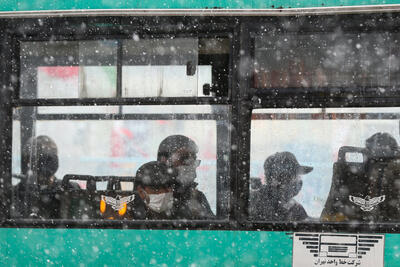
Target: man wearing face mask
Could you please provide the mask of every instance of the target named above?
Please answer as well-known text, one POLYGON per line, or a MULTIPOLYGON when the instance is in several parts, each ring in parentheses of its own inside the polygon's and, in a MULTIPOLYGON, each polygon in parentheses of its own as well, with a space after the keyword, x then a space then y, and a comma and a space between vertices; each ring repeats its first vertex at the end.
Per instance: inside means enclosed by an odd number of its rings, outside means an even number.
MULTIPOLYGON (((133 206, 136 214, 141 210, 145 213, 140 215, 140 219, 156 220, 171 219, 173 210, 173 192, 172 194, 174 179, 172 174, 168 173, 168 169, 166 165, 160 162, 152 161, 141 166, 137 171, 135 181, 135 189, 139 198, 135 198, 133 206)), ((137 215, 135 219, 139 219, 137 215)))
POLYGON ((302 205, 293 199, 300 191, 302 187, 301 175, 307 174, 313 170, 313 167, 301 166, 294 155, 289 152, 279 152, 267 158, 264 164, 264 168, 266 183, 256 194, 251 197, 250 202, 250 214, 253 219, 276 221, 301 221, 307 219, 308 216, 302 205))
POLYGON ((199 191, 197 187, 198 184, 194 181, 197 176, 196 171, 197 167, 200 165, 201 161, 197 159, 198 148, 194 141, 187 137, 182 135, 172 135, 164 139, 159 145, 157 160, 167 165, 170 171, 176 175, 176 181, 174 191, 175 204, 174 205, 174 214, 176 219, 211 219, 215 217, 203 192, 199 191))

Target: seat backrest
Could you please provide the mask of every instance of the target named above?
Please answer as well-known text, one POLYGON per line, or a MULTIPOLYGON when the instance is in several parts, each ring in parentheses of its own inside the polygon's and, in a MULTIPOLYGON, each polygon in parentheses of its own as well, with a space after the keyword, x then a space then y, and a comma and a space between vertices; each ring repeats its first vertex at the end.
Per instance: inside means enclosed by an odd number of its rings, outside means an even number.
POLYGON ((350 201, 349 198, 350 195, 359 197, 365 195, 368 187, 367 180, 368 151, 364 148, 344 146, 339 149, 337 162, 334 163, 333 168, 333 173, 330 191, 323 211, 320 218, 325 221, 338 221, 347 220, 360 217, 356 213, 356 209, 350 201), (353 162, 346 160, 349 153, 360 154, 362 157, 362 161, 353 162))
POLYGON ((134 177, 116 176, 98 176, 84 175, 66 174, 62 181, 64 192, 62 200, 63 205, 62 214, 62 218, 75 219, 99 219, 104 218, 103 214, 100 211, 100 207, 102 196, 116 197, 118 192, 122 192, 118 195, 123 196, 133 195, 133 190, 121 191, 121 182, 134 182, 134 177), (98 188, 98 184, 102 182, 107 182, 106 188, 102 190, 98 188), (71 183, 81 184, 83 186, 77 187, 70 187, 71 183), (85 182, 87 186, 84 186, 85 182))
POLYGON ((353 220, 369 222, 372 221, 388 221, 394 218, 400 218, 400 213, 398 208, 394 208, 393 205, 399 208, 400 204, 398 191, 393 192, 397 178, 399 178, 400 170, 400 162, 395 158, 385 158, 379 159, 371 156, 369 151, 365 148, 347 147, 340 148, 338 156, 338 161, 334 163, 332 181, 330 192, 323 211, 320 218, 324 221, 349 221, 353 220), (362 155, 362 162, 349 162, 346 158, 346 153, 358 153, 362 155))

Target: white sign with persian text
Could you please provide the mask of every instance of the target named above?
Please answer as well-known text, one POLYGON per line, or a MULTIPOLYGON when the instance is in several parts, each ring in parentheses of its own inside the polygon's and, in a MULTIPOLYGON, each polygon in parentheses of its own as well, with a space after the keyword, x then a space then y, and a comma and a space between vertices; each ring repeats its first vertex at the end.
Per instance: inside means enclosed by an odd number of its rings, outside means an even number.
POLYGON ((331 267, 350 266, 373 267, 384 267, 384 235, 366 234, 348 234, 326 233, 293 233, 293 267, 313 267, 318 266, 331 267))

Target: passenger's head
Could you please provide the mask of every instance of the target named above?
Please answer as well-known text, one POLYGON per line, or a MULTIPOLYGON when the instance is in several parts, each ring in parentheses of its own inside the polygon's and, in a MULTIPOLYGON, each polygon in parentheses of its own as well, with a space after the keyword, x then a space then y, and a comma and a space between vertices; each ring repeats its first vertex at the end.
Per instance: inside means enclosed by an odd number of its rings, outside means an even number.
POLYGON ((32 171, 32 173, 37 174, 37 180, 39 184, 47 184, 53 181, 54 175, 58 169, 59 163, 57 146, 53 140, 47 136, 43 135, 38 137, 30 138, 27 143, 26 143, 22 153, 23 161, 29 164, 24 168, 24 172, 32 171))
POLYGON ((398 155, 399 155, 399 150, 397 142, 394 137, 387 133, 383 133, 379 132, 369 137, 366 141, 366 147, 369 151, 371 157, 375 159, 393 158, 394 157, 398 155))
POLYGON ((135 181, 135 188, 139 195, 143 200, 149 209, 159 213, 164 212, 168 213, 172 208, 173 204, 173 200, 172 191, 174 182, 174 178, 172 174, 168 172, 168 169, 166 165, 160 162, 152 161, 141 166, 137 171, 135 181))
POLYGON ((200 164, 200 160, 197 159, 198 147, 193 140, 185 136, 181 135, 173 135, 169 136, 162 141, 159 146, 157 160, 166 164, 177 176, 176 180, 180 186, 184 186, 189 185, 193 183, 196 177, 196 169, 200 164))
POLYGON ((282 197, 288 200, 295 196, 301 191, 302 185, 301 175, 307 174, 313 170, 313 167, 305 166, 301 166, 298 162, 296 158, 292 153, 288 152, 278 152, 273 155, 269 156, 265 161, 264 165, 264 169, 266 181, 266 185, 270 188, 282 194, 282 197))

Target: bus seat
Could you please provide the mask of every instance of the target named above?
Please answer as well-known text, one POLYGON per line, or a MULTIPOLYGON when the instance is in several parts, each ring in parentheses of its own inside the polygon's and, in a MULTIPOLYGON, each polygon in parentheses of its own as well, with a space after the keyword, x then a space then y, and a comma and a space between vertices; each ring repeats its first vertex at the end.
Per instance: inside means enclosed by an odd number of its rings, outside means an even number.
POLYGON ((96 184, 93 176, 87 175, 82 175, 68 174, 63 177, 62 185, 64 192, 61 203, 61 217, 64 219, 92 219, 97 218, 93 210, 92 204, 93 194, 96 190, 96 184), (74 187, 69 186, 73 183, 79 185, 78 187, 74 186, 74 187), (86 182, 86 186, 79 186, 86 182))
POLYGON ((349 194, 360 196, 364 194, 365 189, 365 185, 367 178, 366 173, 367 157, 367 153, 364 148, 344 146, 339 149, 338 158, 337 162, 334 163, 333 168, 333 173, 330 191, 321 216, 322 221, 343 221, 352 219, 357 217, 356 214, 356 208, 349 201, 349 194), (346 161, 346 153, 356 153, 361 154, 363 159, 362 162, 352 162, 346 161))
MULTIPOLYGON (((64 176, 63 181, 64 191, 64 195, 62 203, 64 203, 62 211, 63 218, 74 219, 76 218, 81 219, 97 219, 106 218, 104 215, 105 212, 101 212, 101 200, 107 198, 108 200, 117 198, 119 199, 133 195, 133 187, 134 177, 118 176, 102 176, 80 175, 69 174, 64 176), (132 190, 122 190, 121 183, 128 182, 132 183, 132 190), (86 186, 72 188, 68 185, 73 182, 80 184, 86 183, 86 186), (98 183, 107 182, 107 186, 103 189, 99 188, 98 183)), ((112 217, 110 212, 107 212, 108 217, 112 217)))
POLYGON ((134 217, 132 211, 131 213, 133 202, 135 198, 134 185, 134 177, 114 176, 108 176, 104 178, 108 180, 107 189, 104 191, 98 191, 95 199, 98 208, 96 209, 100 211, 100 216, 105 219, 133 219, 134 217), (127 183, 131 184, 131 187, 127 188, 123 184, 125 185, 127 183))
POLYGON ((321 220, 333 222, 344 221, 389 221, 395 218, 400 218, 398 207, 399 207, 399 194, 393 193, 393 189, 400 171, 400 165, 395 158, 380 160, 374 159, 371 155, 369 150, 364 148, 344 146, 339 149, 338 158, 337 162, 333 166, 333 173, 331 187, 326 203, 321 215, 321 220), (348 160, 346 156, 351 153, 360 154, 363 160, 355 162, 348 160))

